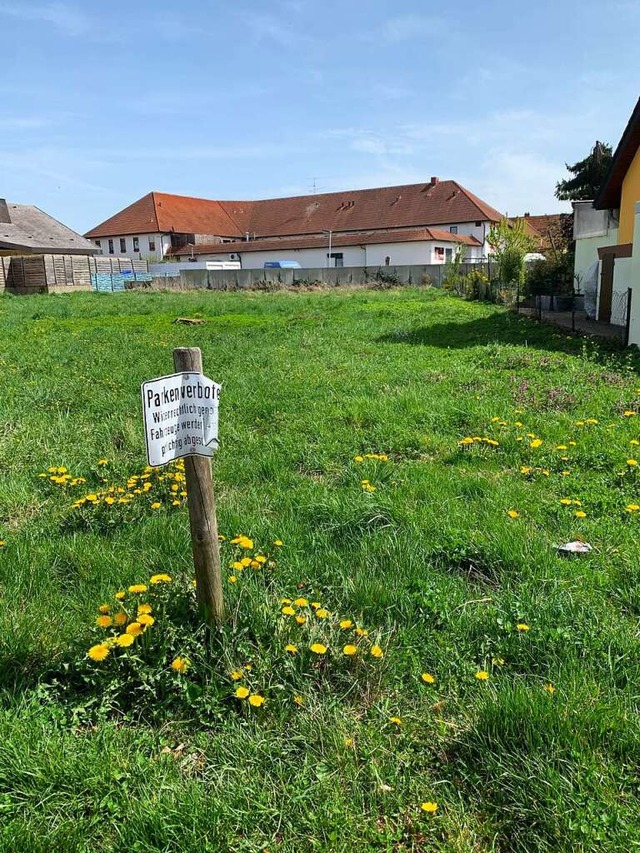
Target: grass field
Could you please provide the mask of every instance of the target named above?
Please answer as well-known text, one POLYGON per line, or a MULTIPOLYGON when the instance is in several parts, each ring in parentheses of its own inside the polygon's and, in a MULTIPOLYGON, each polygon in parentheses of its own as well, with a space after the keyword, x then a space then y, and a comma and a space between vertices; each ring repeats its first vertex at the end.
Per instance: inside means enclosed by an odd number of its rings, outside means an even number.
POLYGON ((303 293, 185 294, 136 293, 0 299, 2 413, 0 444, 0 850, 26 853, 244 851, 627 851, 640 848, 640 602, 638 542, 640 519, 640 382, 637 356, 606 351, 489 306, 464 302, 431 290, 303 293), (201 636, 193 620, 190 548, 180 469, 146 477, 139 388, 141 381, 172 372, 172 347, 200 345, 207 374, 222 384, 219 450, 214 467, 229 619, 208 652, 199 650, 201 636), (130 606, 151 595, 156 620, 129 648, 113 648, 103 662, 86 655, 110 630, 95 625, 101 603, 115 614, 119 589, 130 606), (568 559, 557 556, 556 545, 577 538, 593 544, 593 553, 568 559), (141 595, 127 590, 160 572, 173 578, 141 595), (256 567, 232 567, 245 555, 267 558, 256 567), (174 325, 178 316, 202 316, 204 326, 174 325), (243 685, 264 704, 235 697, 243 685), (176 656, 191 661, 183 673, 170 666, 176 656))

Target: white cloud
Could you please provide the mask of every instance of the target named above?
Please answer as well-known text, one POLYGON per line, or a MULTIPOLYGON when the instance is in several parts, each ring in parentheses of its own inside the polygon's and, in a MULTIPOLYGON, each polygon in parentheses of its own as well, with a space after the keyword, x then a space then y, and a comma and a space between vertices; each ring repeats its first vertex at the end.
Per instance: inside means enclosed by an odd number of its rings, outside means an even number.
POLYGON ((427 16, 412 14, 387 19, 380 28, 378 34, 383 40, 394 42, 400 42, 417 38, 432 37, 438 34, 450 32, 452 24, 436 16, 427 16))
POLYGON ((90 31, 91 25, 90 19, 86 15, 67 3, 61 2, 55 2, 28 4, 23 0, 19 3, 0 3, 0 15, 4 15, 27 21, 32 21, 50 24, 62 33, 69 36, 75 37, 83 35, 90 31))

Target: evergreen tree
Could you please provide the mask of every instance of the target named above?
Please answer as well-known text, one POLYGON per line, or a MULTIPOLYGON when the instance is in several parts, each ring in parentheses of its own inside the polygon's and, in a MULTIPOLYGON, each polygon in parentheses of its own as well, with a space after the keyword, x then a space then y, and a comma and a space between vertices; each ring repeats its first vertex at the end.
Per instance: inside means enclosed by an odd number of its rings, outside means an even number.
POLYGON ((595 145, 587 157, 571 165, 565 163, 566 168, 574 177, 559 181, 556 185, 555 195, 558 200, 566 201, 590 200, 595 198, 604 180, 612 160, 612 149, 610 145, 596 141, 595 145))

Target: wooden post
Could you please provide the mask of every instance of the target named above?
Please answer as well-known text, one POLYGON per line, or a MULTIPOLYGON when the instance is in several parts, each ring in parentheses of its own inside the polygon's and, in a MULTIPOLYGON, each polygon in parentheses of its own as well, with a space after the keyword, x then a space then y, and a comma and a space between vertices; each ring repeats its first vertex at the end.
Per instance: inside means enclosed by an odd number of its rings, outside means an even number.
MULTIPOLYGON (((207 624, 211 627, 221 623, 224 617, 223 597, 217 524, 210 458, 199 456, 188 456, 184 458, 193 557, 195 569, 197 598, 207 624)), ((174 348, 174 364, 176 372, 203 373, 202 357, 200 348, 174 348)))

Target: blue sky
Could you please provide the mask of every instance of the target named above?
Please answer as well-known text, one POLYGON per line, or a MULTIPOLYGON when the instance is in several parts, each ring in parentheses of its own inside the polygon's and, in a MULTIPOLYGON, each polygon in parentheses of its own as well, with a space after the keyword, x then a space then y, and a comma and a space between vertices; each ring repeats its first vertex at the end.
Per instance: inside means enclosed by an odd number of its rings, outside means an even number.
POLYGON ((142 0, 99 2, 71 0, 0 0, 3 59, 0 80, 0 197, 36 205, 83 232, 151 190, 223 199, 249 199, 426 181, 432 176, 455 179, 503 212, 540 214, 568 208, 553 199, 555 181, 565 176, 564 163, 583 158, 597 138, 616 145, 638 97, 637 43, 640 3, 627 0, 553 0, 438 3, 400 0, 193 0, 189 3, 142 0))

